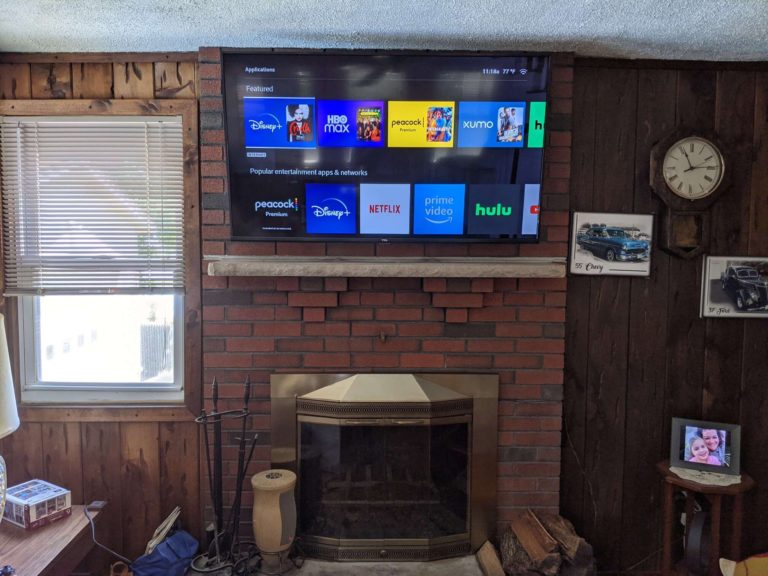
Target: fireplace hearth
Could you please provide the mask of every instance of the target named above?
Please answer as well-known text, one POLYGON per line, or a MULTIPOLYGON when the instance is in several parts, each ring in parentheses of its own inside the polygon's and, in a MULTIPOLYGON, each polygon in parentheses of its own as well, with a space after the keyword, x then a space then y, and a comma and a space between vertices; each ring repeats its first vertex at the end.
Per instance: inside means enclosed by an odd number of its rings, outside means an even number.
POLYGON ((297 489, 299 533, 304 551, 307 555, 332 560, 430 560, 467 554, 477 549, 493 532, 495 522, 496 432, 498 381, 494 375, 446 374, 376 374, 336 375, 297 374, 272 376, 273 466, 296 470, 299 479, 297 489))

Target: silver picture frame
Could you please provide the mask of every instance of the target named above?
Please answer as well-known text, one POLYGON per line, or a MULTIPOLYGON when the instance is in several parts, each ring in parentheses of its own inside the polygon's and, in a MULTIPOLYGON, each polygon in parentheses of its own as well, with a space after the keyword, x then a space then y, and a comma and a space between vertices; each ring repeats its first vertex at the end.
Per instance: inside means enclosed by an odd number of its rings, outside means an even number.
POLYGON ((574 212, 572 222, 569 271, 573 274, 596 275, 649 276, 650 272, 653 232, 653 214, 635 214, 580 212, 574 212))
POLYGON ((726 256, 705 256, 702 277, 701 317, 760 318, 768 318, 768 257, 726 256))

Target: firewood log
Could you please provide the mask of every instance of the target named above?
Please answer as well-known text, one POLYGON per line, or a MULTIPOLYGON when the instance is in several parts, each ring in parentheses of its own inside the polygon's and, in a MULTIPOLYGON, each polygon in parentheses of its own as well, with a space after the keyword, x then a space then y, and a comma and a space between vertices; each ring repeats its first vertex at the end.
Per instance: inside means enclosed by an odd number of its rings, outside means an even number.
POLYGON ((500 553, 502 561, 502 567, 506 574, 513 576, 526 576, 535 574, 532 567, 532 561, 522 545, 513 532, 511 527, 507 527, 500 540, 500 553))
POLYGON ((490 541, 486 541, 477 552, 476 557, 484 576, 505 576, 497 551, 490 541))
POLYGON ((562 554, 567 562, 575 566, 584 567, 592 565, 594 560, 593 547, 577 534, 571 522, 557 514, 540 512, 537 515, 542 524, 549 534, 558 542, 562 554))
POLYGON ((529 557, 531 562, 530 569, 545 576, 556 576, 560 567, 562 558, 558 550, 558 544, 546 531, 531 511, 528 510, 513 517, 510 525, 513 533, 529 557))

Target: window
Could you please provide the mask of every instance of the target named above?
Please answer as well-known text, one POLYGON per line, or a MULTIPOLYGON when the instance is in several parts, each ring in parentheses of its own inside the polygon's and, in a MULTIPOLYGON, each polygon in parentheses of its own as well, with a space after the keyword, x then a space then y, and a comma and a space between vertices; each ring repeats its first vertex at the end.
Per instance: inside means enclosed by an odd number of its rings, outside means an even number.
POLYGON ((0 125, 0 173, 2 187, 5 295, 19 296, 19 323, 21 396, 23 402, 179 402, 184 399, 185 223, 184 128, 181 116, 3 116, 0 125))

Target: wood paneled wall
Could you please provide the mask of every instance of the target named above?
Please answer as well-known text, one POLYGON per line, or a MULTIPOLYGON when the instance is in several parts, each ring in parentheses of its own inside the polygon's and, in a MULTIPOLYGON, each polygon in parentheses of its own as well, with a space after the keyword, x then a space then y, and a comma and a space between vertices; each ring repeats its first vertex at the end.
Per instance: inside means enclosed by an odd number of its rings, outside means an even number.
MULTIPOLYGON (((764 320, 700 319, 698 314, 702 260, 680 260, 654 248, 650 278, 571 276, 567 288, 566 375, 561 511, 595 547, 602 571, 654 569, 659 564, 661 524, 660 480, 653 465, 668 455, 671 416, 738 422, 743 426, 743 465, 761 486, 747 497, 743 553, 768 550, 768 533, 763 529, 768 511, 768 450, 768 430, 763 425, 768 407, 768 324, 764 320)), ((657 64, 579 60, 574 79, 571 209, 585 211, 658 213, 662 206, 649 190, 648 162, 651 145, 677 126, 690 125, 716 131, 732 152, 733 188, 712 207, 711 255, 768 255, 768 152, 763 143, 768 137, 768 68, 657 64)), ((107 499, 105 542, 130 558, 138 556, 158 522, 177 504, 182 506, 186 528, 201 537, 199 429, 182 413, 163 418, 150 411, 125 412, 118 418, 106 411, 49 409, 26 414, 21 429, 0 443, 0 451, 9 463, 11 484, 40 476, 71 488, 75 503, 107 499)), ((0 99, 197 98, 196 54, 58 55, 0 55, 0 99)), ((107 557, 97 552, 89 562, 102 573, 107 557)))
MULTIPOLYGON (((768 322, 764 319, 703 319, 698 316, 703 259, 682 260, 653 247, 650 278, 569 276, 567 291, 566 371, 561 511, 594 546, 601 571, 640 571, 659 567, 661 536, 661 482, 653 464, 668 457, 672 416, 740 423, 742 427, 742 466, 760 486, 746 497, 743 553, 768 551, 768 488, 768 429, 765 425, 768 408, 768 322)), ((768 125, 766 117, 768 66, 617 62, 577 60, 574 83, 574 122, 571 208, 575 211, 661 213, 662 206, 649 187, 649 153, 654 143, 680 125, 716 131, 727 149, 732 186, 711 209, 710 255, 768 256, 768 125)))
MULTIPOLYGON (((0 442, 0 450, 8 464, 10 485, 33 478, 44 478, 72 490, 73 504, 104 500, 108 502, 100 529, 100 541, 132 560, 142 554, 148 540, 159 523, 177 505, 181 506, 184 527, 198 538, 202 536, 199 431, 190 413, 183 409, 23 408, 21 429, 0 442)), ((0 55, 0 99, 197 99, 196 53, 188 54, 144 54, 92 55, 82 54, 0 55)), ((106 574, 110 555, 96 550, 86 561, 93 574, 106 574)), ((10 299, 3 304, 12 329, 15 303, 10 299)))

